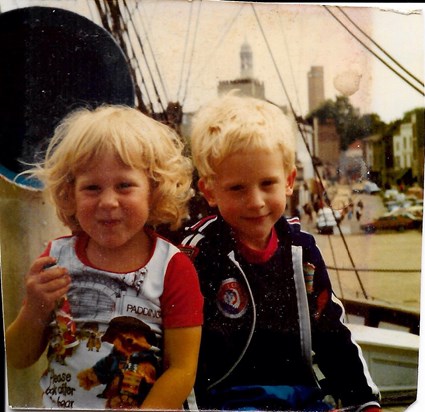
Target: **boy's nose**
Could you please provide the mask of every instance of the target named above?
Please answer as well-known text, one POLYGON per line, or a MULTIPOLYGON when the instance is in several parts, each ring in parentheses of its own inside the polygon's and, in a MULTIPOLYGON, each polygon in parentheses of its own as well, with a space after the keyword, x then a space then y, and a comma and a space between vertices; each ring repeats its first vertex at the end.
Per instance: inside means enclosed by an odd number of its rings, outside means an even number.
POLYGON ((246 199, 246 206, 249 208, 260 208, 264 206, 265 205, 264 198, 260 190, 254 189, 249 192, 249 193, 246 199))

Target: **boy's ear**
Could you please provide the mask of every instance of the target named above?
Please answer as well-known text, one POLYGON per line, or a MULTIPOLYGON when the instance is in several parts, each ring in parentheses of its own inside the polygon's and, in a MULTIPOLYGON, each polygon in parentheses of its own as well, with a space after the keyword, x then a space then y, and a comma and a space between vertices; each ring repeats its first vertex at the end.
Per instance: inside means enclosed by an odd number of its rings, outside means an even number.
POLYGON ((286 190, 285 192, 287 196, 289 196, 293 194, 293 190, 296 176, 296 168, 294 168, 288 175, 286 181, 286 190))
POLYGON ((210 207, 216 207, 217 203, 215 197, 214 191, 215 190, 211 189, 211 185, 208 185, 204 179, 200 178, 198 182, 198 187, 201 192, 208 203, 210 207))

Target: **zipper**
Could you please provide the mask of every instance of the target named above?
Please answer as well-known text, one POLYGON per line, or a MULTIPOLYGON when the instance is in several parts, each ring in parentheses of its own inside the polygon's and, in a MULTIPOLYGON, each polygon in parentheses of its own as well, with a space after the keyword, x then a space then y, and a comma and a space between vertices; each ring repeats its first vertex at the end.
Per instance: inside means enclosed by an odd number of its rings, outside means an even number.
POLYGON ((227 256, 239 270, 241 274, 245 281, 252 304, 253 320, 248 339, 240 355, 236 361, 226 373, 219 379, 215 381, 215 382, 208 386, 207 390, 211 389, 218 384, 228 377, 237 366, 240 362, 244 356, 250 344, 255 330, 256 324, 256 307, 252 291, 245 273, 237 260, 236 260, 234 251, 231 251, 227 256))

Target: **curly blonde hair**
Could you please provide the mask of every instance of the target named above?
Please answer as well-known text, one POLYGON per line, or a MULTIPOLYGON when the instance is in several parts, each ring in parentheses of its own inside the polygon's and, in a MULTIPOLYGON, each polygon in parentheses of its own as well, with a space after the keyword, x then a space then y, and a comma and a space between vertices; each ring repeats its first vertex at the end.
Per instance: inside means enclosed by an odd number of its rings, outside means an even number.
POLYGON ((279 150, 282 154, 282 164, 286 173, 290 173, 295 168, 295 134, 289 119, 280 108, 268 102, 254 98, 235 95, 235 89, 223 97, 213 100, 199 110, 194 117, 192 124, 191 137, 191 150, 193 162, 201 178, 208 182, 213 179, 220 164, 229 155, 246 150, 264 150, 272 152, 279 150))
POLYGON ((106 153, 114 153, 128 166, 145 171, 151 184, 153 202, 147 224, 154 227, 161 224, 169 224, 172 229, 177 229, 188 215, 188 203, 192 195, 191 183, 192 175, 192 166, 189 158, 183 155, 184 146, 178 135, 169 127, 145 115, 138 110, 124 105, 103 105, 95 109, 80 108, 67 115, 56 128, 47 148, 44 160, 26 172, 44 183, 44 189, 53 201, 61 221, 72 230, 78 230, 79 226, 75 216, 75 209, 73 192, 76 175, 80 169, 87 165, 99 155, 106 153))

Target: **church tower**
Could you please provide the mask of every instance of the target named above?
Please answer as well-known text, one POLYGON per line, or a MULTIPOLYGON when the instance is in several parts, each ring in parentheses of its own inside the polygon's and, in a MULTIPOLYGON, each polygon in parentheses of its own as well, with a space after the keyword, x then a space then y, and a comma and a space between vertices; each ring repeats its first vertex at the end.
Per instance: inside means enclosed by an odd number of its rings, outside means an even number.
POLYGON ((253 61, 253 54, 252 49, 246 39, 241 46, 240 51, 240 77, 236 79, 232 80, 220 81, 218 85, 218 95, 220 96, 225 94, 234 89, 238 89, 239 94, 254 97, 265 100, 265 90, 264 83, 254 78, 253 61))
POLYGON ((251 47, 247 41, 245 40, 241 47, 240 52, 240 77, 243 79, 248 78, 252 78, 253 76, 253 55, 251 47))

